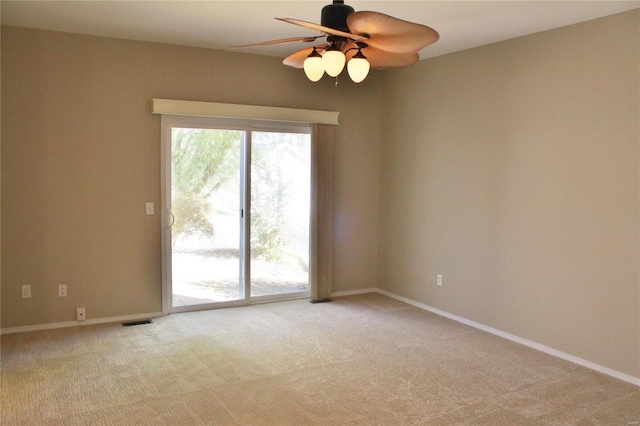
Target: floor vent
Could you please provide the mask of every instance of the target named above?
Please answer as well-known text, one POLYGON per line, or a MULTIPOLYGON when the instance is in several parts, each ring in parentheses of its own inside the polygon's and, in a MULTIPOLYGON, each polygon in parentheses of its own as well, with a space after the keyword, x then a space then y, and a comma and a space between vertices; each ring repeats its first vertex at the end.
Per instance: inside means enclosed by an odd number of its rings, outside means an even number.
POLYGON ((151 324, 152 322, 152 320, 148 319, 146 320, 145 320, 126 322, 122 323, 122 326, 126 327, 131 326, 147 324, 151 324))

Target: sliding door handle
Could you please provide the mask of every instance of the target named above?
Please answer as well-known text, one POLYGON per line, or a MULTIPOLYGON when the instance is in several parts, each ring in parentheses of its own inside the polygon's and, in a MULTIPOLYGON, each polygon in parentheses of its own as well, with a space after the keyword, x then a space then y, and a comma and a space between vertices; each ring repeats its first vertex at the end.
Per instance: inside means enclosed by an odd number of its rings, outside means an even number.
POLYGON ((171 210, 168 209, 167 212, 168 217, 170 220, 167 226, 169 228, 171 228, 173 225, 175 221, 175 217, 171 210))

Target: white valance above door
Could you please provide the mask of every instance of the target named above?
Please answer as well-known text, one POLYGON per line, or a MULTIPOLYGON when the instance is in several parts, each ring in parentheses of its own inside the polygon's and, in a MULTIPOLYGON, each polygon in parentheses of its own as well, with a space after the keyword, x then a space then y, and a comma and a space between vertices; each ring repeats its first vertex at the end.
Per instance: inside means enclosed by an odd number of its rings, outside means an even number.
POLYGON ((161 99, 152 99, 153 107, 153 114, 179 115, 241 119, 261 120, 287 122, 296 122, 314 124, 338 125, 339 112, 273 107, 218 103, 161 99))

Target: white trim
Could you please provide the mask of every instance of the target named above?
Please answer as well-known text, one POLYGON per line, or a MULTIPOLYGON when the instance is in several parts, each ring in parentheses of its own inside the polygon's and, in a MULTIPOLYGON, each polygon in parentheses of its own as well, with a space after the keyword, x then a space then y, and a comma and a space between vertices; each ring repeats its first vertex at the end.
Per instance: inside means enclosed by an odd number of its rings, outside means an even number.
POLYGON ((339 297, 355 295, 379 292, 379 289, 375 288, 368 288, 366 289, 354 290, 337 292, 333 292, 331 293, 331 297, 339 297))
POLYGON ((205 102, 159 99, 152 99, 153 106, 152 113, 157 114, 213 117, 228 118, 235 118, 259 120, 292 122, 315 123, 319 124, 338 125, 338 112, 259 106, 205 102))
POLYGON ((213 310, 217 309, 241 307, 281 302, 293 300, 305 299, 309 299, 309 292, 305 292, 301 293, 294 293, 278 294, 262 296, 258 296, 257 298, 243 299, 194 305, 190 305, 171 307, 169 315, 189 312, 213 310))
POLYGON ((249 306, 254 305, 267 304, 288 301, 296 300, 309 299, 309 292, 302 293, 290 293, 278 295, 278 294, 273 295, 261 296, 257 296, 256 298, 252 298, 249 306))
POLYGON ((378 288, 377 292, 381 294, 403 302, 413 306, 447 318, 481 330, 545 353, 613 377, 640 387, 640 378, 635 377, 569 354, 560 351, 497 329, 482 324, 412 300, 378 288))
POLYGON ((0 329, 0 335, 8 334, 47 330, 70 327, 91 325, 109 323, 133 321, 138 320, 155 318, 163 316, 163 312, 153 312, 155 313, 139 314, 115 317, 111 317, 92 319, 88 319, 84 321, 71 321, 24 326, 5 328, 0 329))
POLYGON ((162 311, 165 316, 169 314, 172 302, 172 289, 171 278, 172 274, 170 232, 169 220, 173 221, 170 202, 171 202, 171 186, 166 183, 171 181, 171 120, 168 116, 161 115, 161 159, 160 180, 161 195, 160 199, 161 211, 161 227, 160 231, 161 237, 162 292, 162 311))

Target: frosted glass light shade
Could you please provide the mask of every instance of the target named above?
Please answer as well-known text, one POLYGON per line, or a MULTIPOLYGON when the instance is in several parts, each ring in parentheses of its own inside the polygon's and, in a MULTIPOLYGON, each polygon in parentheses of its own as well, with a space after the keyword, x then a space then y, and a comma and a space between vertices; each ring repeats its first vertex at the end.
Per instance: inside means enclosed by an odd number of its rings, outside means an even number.
POLYGON ((364 58, 355 57, 348 61, 347 67, 348 73, 350 77, 355 83, 359 83, 363 81, 367 76, 370 70, 370 63, 364 58))
POLYGON ((322 59, 325 71, 332 77, 336 77, 341 73, 344 68, 345 63, 346 59, 345 55, 339 50, 328 50, 323 54, 322 59))
POLYGON ((319 56, 311 56, 306 58, 303 64, 304 70, 306 75, 311 81, 316 82, 320 80, 324 74, 324 66, 322 57, 318 55, 319 56))

